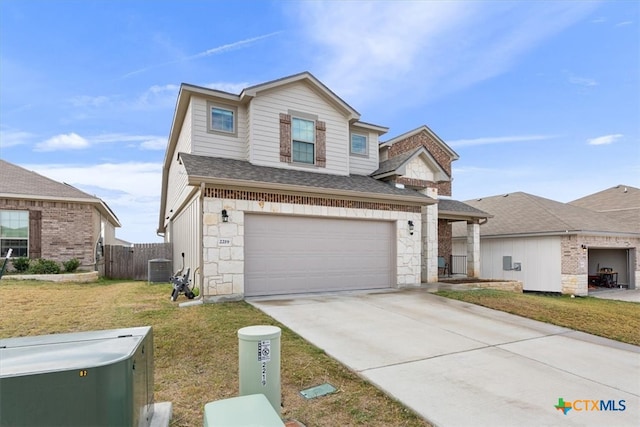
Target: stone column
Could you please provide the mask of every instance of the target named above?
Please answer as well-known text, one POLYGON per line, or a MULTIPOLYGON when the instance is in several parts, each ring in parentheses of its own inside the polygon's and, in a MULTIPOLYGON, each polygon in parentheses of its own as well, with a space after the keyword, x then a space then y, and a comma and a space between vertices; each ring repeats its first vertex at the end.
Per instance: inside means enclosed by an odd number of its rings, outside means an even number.
POLYGON ((477 220, 472 222, 467 222, 467 277, 480 278, 480 226, 477 220))
MULTIPOLYGON (((421 253, 421 282, 433 283, 438 281, 438 270, 437 266, 438 246, 438 208, 436 203, 431 205, 423 206, 421 210, 422 227, 421 244, 422 248, 421 253)), ((437 189, 433 188, 428 188, 420 192, 432 198, 437 199, 437 189)))

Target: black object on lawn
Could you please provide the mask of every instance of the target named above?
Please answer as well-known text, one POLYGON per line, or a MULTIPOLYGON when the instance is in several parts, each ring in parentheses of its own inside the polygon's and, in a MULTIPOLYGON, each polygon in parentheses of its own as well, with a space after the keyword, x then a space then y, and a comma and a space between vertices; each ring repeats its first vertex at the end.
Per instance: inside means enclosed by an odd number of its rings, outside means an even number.
POLYGON ((1 279, 6 269, 7 264, 12 253, 12 248, 9 248, 7 252, 6 256, 1 269, 0 270, 0 279, 1 279))
POLYGON ((189 279, 190 269, 191 268, 187 268, 186 273, 182 274, 184 267, 184 251, 182 254, 182 268, 175 273, 176 274, 169 279, 173 285, 173 290, 171 296, 171 301, 176 301, 180 294, 184 294, 188 299, 192 299, 196 297, 197 288, 194 293, 194 288, 191 287, 191 280, 189 279))

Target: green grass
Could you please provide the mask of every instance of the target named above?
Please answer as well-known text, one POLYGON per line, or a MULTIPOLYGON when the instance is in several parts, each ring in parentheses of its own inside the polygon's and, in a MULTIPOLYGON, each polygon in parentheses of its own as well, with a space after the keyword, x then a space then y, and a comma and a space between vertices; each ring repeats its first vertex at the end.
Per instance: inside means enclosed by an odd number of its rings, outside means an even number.
POLYGON ((640 304, 637 303, 585 297, 572 298, 568 296, 553 296, 537 294, 519 294, 511 292, 492 290, 470 290, 466 291, 438 291, 438 295, 479 305, 556 325, 561 326, 631 344, 640 345, 640 304))
MULTIPOLYGON (((270 324, 282 327, 281 344, 283 419, 296 419, 308 426, 429 426, 426 422, 398 402, 390 398, 281 324, 244 302, 209 304, 181 309, 169 300, 171 285, 150 285, 145 282, 101 281, 89 284, 59 283, 10 280, 5 279, 0 282, 0 338, 152 325, 154 337, 155 401, 172 401, 174 410, 172 426, 202 426, 203 406, 208 402, 238 395, 238 345, 237 330, 249 325, 270 324), (339 390, 334 394, 309 400, 299 395, 300 390, 328 382, 339 390)), ((178 302, 186 301, 182 295, 178 302)))

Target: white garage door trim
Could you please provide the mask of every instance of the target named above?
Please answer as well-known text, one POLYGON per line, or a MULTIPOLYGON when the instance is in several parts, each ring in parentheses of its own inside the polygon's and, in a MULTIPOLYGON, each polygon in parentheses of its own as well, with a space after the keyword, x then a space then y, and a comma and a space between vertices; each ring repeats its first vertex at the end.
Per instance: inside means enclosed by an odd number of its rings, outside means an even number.
POLYGON ((246 214, 245 219, 245 296, 251 296, 387 288, 394 286, 396 281, 395 266, 396 241, 395 222, 385 221, 278 215, 246 214))

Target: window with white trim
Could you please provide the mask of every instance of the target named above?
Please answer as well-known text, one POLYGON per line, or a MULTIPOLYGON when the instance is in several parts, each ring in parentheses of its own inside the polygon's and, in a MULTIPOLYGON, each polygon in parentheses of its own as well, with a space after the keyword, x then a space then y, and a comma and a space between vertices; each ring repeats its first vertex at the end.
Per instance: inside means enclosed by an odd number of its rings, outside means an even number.
POLYGON ((365 134, 352 133, 351 136, 350 149, 350 153, 355 155, 368 156, 368 138, 365 134))
POLYGON ((311 120, 307 120, 299 118, 293 117, 291 130, 292 140, 292 161, 297 162, 311 164, 315 164, 315 122, 311 120))
POLYGON ((28 257, 29 227, 29 212, 16 210, 2 210, 0 213, 0 256, 5 257, 9 248, 12 248, 12 257, 28 257))
POLYGON ((237 108, 230 106, 225 106, 212 103, 208 103, 208 130, 211 132, 217 132, 226 134, 237 135, 237 108))

